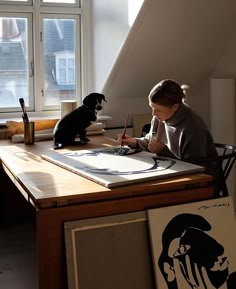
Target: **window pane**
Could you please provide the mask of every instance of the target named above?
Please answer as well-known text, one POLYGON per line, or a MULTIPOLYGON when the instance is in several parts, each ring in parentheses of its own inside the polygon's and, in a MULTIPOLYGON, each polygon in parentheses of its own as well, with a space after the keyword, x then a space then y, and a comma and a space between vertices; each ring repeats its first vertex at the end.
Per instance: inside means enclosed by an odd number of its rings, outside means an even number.
POLYGON ((58 3, 71 4, 75 4, 76 2, 76 0, 44 0, 41 2, 46 3, 58 3))
POLYGON ((59 66, 61 67, 66 66, 66 60, 64 59, 60 59, 59 62, 59 66))
POLYGON ((68 83, 73 84, 75 80, 74 75, 74 69, 68 69, 68 83))
POLYGON ((68 61, 68 65, 72 67, 74 67, 74 59, 69 59, 68 61))
POLYGON ((43 39, 44 61, 44 101, 46 106, 51 105, 60 105, 61 100, 69 99, 70 100, 76 99, 76 92, 75 77, 71 82, 71 76, 72 72, 68 69, 73 70, 73 75, 76 75, 75 68, 75 34, 76 20, 72 19, 43 19, 43 39))
POLYGON ((27 45, 28 41, 27 24, 27 18, 4 17, 0 17, 0 108, 13 107, 19 107, 19 98, 24 97, 26 103, 28 106, 29 96, 29 88, 28 55, 28 49, 27 45))
POLYGON ((62 84, 66 84, 66 70, 65 69, 61 69, 59 70, 60 76, 59 74, 60 79, 59 83, 60 81, 60 84, 64 85, 62 84))

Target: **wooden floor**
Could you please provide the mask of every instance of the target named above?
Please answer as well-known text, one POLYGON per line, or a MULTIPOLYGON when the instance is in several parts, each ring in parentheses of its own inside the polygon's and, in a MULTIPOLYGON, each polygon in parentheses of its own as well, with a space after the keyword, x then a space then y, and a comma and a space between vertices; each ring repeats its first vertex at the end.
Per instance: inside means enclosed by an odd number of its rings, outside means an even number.
POLYGON ((0 224, 0 289, 38 289, 37 282, 37 270, 36 263, 37 265, 36 242, 35 223, 29 220, 10 222, 0 224))
POLYGON ((4 186, 0 186, 0 289, 38 289, 37 264, 36 228, 36 213, 31 204, 25 201, 24 197, 20 194, 11 180, 0 169, 0 176, 1 184, 5 184, 4 186))

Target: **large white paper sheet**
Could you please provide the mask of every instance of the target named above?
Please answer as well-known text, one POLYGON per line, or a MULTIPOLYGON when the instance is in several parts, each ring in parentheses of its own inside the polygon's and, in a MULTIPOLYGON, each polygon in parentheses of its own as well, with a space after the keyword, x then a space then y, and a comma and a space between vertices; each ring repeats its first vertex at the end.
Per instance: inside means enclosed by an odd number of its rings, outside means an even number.
POLYGON ((203 167, 198 166, 188 163, 168 158, 159 157, 155 154, 142 151, 136 151, 126 147, 121 148, 119 147, 112 147, 110 148, 102 148, 87 150, 81 150, 62 153, 54 151, 47 154, 43 154, 42 158, 75 173, 85 177, 106 187, 114 187, 143 181, 170 177, 178 175, 181 175, 204 171, 203 167))

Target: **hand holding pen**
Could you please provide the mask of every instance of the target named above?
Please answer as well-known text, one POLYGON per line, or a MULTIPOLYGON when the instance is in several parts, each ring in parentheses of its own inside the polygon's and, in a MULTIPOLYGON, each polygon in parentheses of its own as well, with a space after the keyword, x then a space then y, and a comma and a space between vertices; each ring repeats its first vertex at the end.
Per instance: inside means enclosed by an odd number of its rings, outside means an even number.
POLYGON ((121 148, 125 145, 137 144, 136 143, 136 139, 133 138, 126 134, 127 127, 129 119, 130 114, 127 114, 127 116, 123 132, 122 134, 118 134, 118 138, 117 140, 120 145, 120 149, 121 148))
POLYGON ((151 134, 148 145, 148 150, 153 153, 159 153, 165 146, 164 144, 159 141, 157 136, 156 132, 153 131, 151 134))

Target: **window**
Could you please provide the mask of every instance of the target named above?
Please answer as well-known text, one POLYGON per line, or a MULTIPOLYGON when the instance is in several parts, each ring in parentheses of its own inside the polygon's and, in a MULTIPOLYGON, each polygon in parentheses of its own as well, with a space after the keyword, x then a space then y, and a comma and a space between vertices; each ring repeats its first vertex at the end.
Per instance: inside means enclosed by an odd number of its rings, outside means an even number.
POLYGON ((58 3, 69 4, 75 4, 76 2, 76 0, 40 0, 44 3, 53 3, 56 4, 54 3, 60 4, 58 3))
POLYGON ((29 2, 29 0, 4 0, 1 2, 5 2, 3 3, 8 4, 14 2, 29 2))
POLYGON ((30 65, 32 60, 32 56, 30 51, 28 48, 28 43, 29 35, 32 35, 32 31, 29 26, 29 22, 32 22, 30 15, 23 15, 20 17, 12 16, 17 14, 11 14, 11 16, 0 17, 0 105, 1 109, 15 110, 16 107, 19 106, 18 98, 22 96, 26 96, 27 104, 29 100, 28 97, 32 93, 33 89, 31 80, 32 72, 30 69, 30 65))
POLYGON ((43 26, 42 39, 42 54, 44 58, 42 70, 44 73, 44 87, 42 91, 44 103, 43 104, 45 107, 50 106, 54 107, 60 105, 60 100, 72 100, 76 99, 77 92, 76 89, 76 69, 75 62, 77 63, 77 57, 75 41, 76 37, 77 18, 50 18, 54 15, 42 15, 43 26))
POLYGON ((73 55, 70 53, 61 54, 60 52, 60 54, 56 56, 56 73, 57 77, 56 77, 58 85, 74 85, 75 80, 74 73, 75 66, 74 55, 73 55))
POLYGON ((80 69, 80 15, 81 11, 78 0, 43 0, 39 1, 25 0, 5 0, 0 2, 0 112, 21 112, 19 98, 23 97, 26 105, 29 112, 42 112, 55 111, 60 108, 60 101, 66 99, 79 100, 81 95, 80 69))
POLYGON ((32 1, 34 0, 2 0, 0 1, 2 6, 2 4, 6 5, 10 5, 8 4, 13 5, 17 5, 21 4, 26 5, 32 4, 32 1))

